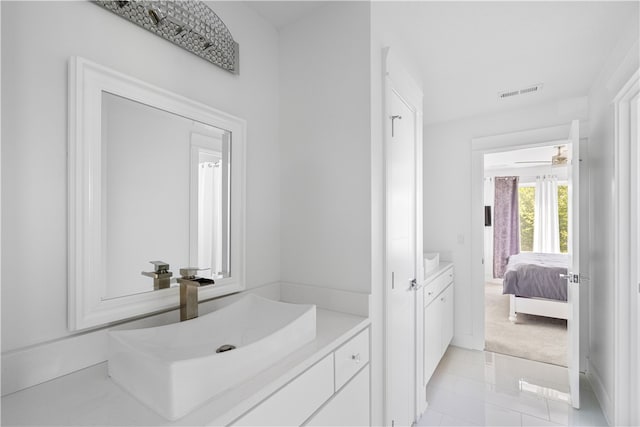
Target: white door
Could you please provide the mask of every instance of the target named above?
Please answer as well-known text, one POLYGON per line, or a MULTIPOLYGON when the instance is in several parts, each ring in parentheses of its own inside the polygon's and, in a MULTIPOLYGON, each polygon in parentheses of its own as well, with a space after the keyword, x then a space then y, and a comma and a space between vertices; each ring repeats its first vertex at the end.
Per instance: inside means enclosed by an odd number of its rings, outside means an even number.
MULTIPOLYGON (((631 354, 631 360, 640 360, 640 175, 639 171, 640 165, 640 93, 634 97, 630 103, 630 146, 631 158, 630 169, 631 173, 630 190, 631 199, 630 204, 630 210, 631 251, 630 255, 631 275, 631 285, 636 297, 635 307, 632 303, 632 312, 631 321, 635 316, 635 325, 631 324, 631 334, 632 340, 631 345, 636 345, 631 354)), ((630 402, 640 402, 640 368, 637 363, 632 368, 636 377, 631 379, 632 383, 630 398, 630 402)), ((640 405, 631 405, 631 425, 640 425, 640 405)))
POLYGON ((580 408, 579 379, 579 338, 580 334, 579 327, 579 315, 580 311, 579 300, 579 279, 580 275, 579 256, 579 217, 578 213, 579 203, 579 120, 574 120, 571 124, 569 138, 571 146, 571 157, 568 168, 568 197, 570 202, 568 208, 568 246, 569 262, 567 278, 568 284, 568 301, 569 317, 567 322, 568 336, 568 372, 572 407, 580 408))
POLYGON ((385 147, 385 208, 386 212, 385 261, 385 348, 386 362, 385 385, 385 424, 392 426, 410 426, 413 422, 415 390, 416 385, 415 364, 415 293, 410 284, 416 276, 416 139, 415 113, 393 88, 391 81, 387 77, 387 85, 385 147))

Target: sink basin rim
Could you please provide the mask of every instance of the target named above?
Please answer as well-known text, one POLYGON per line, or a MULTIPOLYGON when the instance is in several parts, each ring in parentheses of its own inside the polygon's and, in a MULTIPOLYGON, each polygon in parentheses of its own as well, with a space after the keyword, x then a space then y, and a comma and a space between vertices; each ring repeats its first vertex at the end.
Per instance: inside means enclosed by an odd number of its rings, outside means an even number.
MULTIPOLYGON (((177 420, 198 407, 215 398, 225 390, 233 387, 251 378, 314 339, 316 335, 316 305, 292 304, 270 300, 250 294, 201 318, 204 318, 239 303, 248 298, 260 304, 281 308, 287 306, 296 314, 283 325, 235 350, 224 353, 212 353, 196 357, 177 359, 162 358, 136 347, 131 339, 135 334, 123 334, 131 331, 115 331, 109 334, 109 374, 114 382, 134 396, 138 400, 165 418, 171 420, 177 420), (122 336, 130 338, 122 340, 122 336)), ((173 324, 146 329, 166 328, 173 324)), ((187 325, 197 319, 181 323, 187 325)), ((175 330, 180 331, 182 327, 175 330)))

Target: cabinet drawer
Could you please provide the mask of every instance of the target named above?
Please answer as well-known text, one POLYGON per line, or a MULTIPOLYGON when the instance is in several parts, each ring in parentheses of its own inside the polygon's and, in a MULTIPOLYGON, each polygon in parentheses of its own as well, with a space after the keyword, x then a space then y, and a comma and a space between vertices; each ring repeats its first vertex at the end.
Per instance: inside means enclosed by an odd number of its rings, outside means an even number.
POLYGON ((369 362, 369 329, 367 328, 342 346, 342 347, 335 351, 335 391, 339 389, 363 366, 369 362))
POLYGON ((334 393, 333 372, 333 354, 330 354, 291 382, 272 395, 252 410, 232 424, 239 426, 299 426, 314 412, 324 404, 334 393))
POLYGON ((367 367, 359 372, 354 378, 304 425, 308 427, 345 426, 370 426, 370 410, 369 405, 370 395, 369 368, 367 367))
POLYGON ((424 306, 426 306, 442 292, 448 284, 454 281, 453 268, 448 268, 441 274, 425 285, 424 290, 424 306))

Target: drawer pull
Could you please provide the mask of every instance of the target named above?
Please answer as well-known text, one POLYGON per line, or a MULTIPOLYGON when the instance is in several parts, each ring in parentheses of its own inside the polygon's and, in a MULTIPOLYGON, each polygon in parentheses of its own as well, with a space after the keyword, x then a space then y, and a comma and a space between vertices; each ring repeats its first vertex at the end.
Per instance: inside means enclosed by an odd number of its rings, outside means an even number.
POLYGON ((361 361, 360 353, 355 354, 351 355, 351 359, 357 363, 360 363, 361 361))

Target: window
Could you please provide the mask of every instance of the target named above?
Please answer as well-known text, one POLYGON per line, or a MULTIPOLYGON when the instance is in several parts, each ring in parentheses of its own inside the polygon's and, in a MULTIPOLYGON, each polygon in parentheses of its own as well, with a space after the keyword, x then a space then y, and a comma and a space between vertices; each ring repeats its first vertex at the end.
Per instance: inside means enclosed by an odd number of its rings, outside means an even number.
POLYGON ((519 201, 520 233, 520 250, 524 252, 533 252, 534 221, 535 203, 535 185, 519 185, 518 191, 519 201))
POLYGON ((562 185, 558 185, 558 206, 559 222, 560 244, 560 253, 568 253, 568 188, 566 184, 562 185))
MULTIPOLYGON (((534 225, 535 203, 535 185, 525 183, 520 185, 518 189, 519 203, 520 231, 520 250, 523 252, 533 252, 533 247, 534 225)), ((568 188, 566 184, 558 184, 558 205, 560 252, 567 253, 568 249, 568 188)))

